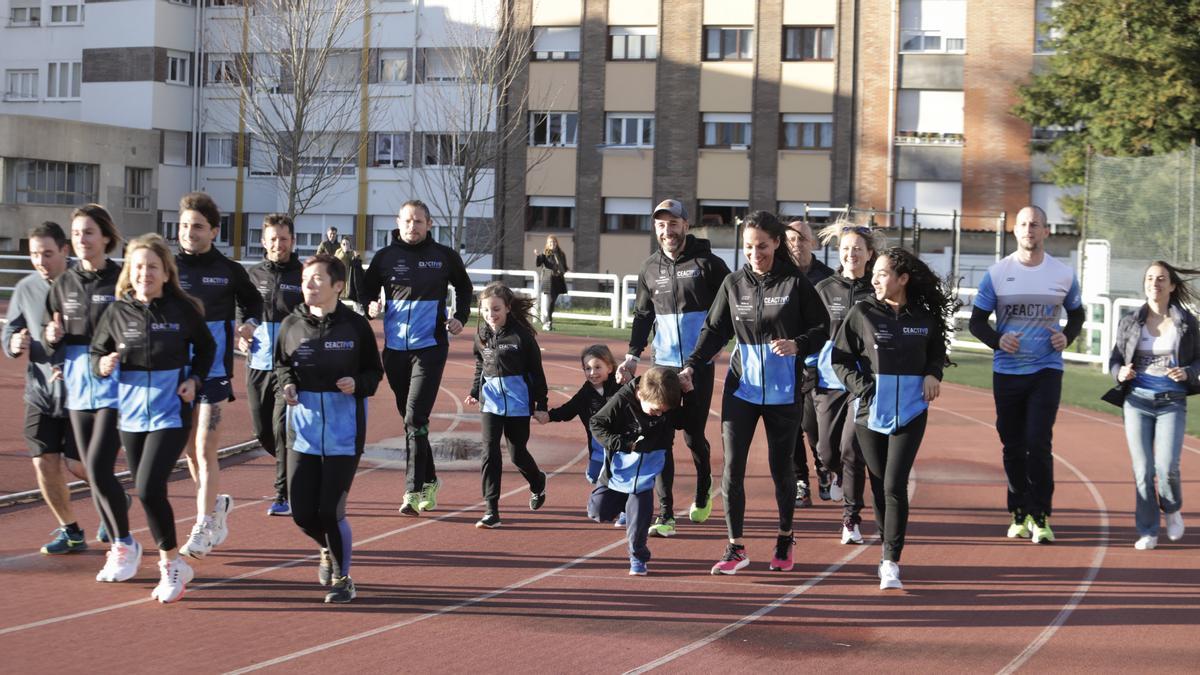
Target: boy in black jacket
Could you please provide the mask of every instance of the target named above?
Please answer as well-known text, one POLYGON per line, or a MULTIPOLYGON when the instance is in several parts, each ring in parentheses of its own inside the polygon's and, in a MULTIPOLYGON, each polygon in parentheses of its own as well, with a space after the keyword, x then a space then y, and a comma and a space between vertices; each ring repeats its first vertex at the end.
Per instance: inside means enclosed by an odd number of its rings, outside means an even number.
POLYGON ((682 391, 677 374, 672 370, 662 367, 655 367, 626 384, 591 418, 591 432, 606 450, 604 466, 588 505, 588 517, 598 522, 612 522, 622 511, 626 512, 630 559, 630 575, 644 576, 651 556, 647 544, 649 526, 654 506, 653 489, 656 476, 661 472, 673 441, 673 419, 666 413, 681 406, 682 391))

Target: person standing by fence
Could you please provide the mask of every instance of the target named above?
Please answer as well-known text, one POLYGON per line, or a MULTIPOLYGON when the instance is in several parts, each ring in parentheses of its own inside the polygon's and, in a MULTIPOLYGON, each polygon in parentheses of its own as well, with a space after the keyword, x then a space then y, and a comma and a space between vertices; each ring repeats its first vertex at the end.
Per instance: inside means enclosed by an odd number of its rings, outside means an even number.
POLYGON ((541 268, 540 280, 541 292, 541 319, 544 330, 548 331, 552 330, 553 314, 558 297, 567 292, 565 275, 569 270, 565 253, 559 244, 557 237, 551 234, 547 236, 544 249, 540 251, 535 251, 537 267, 541 268))

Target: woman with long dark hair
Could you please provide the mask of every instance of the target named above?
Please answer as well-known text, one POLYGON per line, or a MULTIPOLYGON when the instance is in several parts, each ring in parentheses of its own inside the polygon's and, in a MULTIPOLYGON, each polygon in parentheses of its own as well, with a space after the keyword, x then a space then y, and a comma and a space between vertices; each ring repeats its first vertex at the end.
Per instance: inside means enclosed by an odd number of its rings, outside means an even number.
POLYGON ((542 269, 540 278, 541 292, 541 319, 543 328, 548 331, 552 330, 552 320, 556 302, 558 297, 567 292, 565 275, 569 270, 565 253, 559 244, 557 237, 552 234, 547 236, 544 248, 541 252, 535 251, 536 259, 536 265, 542 269))
POLYGON ((832 356, 833 370, 857 402, 856 435, 866 463, 873 495, 876 525, 883 540, 883 555, 878 571, 881 589, 901 589, 899 562, 904 544, 908 517, 908 479, 926 427, 928 406, 939 394, 944 366, 949 365, 948 348, 952 317, 958 304, 956 297, 926 264, 908 250, 896 247, 880 252, 873 267, 872 282, 875 297, 859 302, 849 311, 835 340, 832 356))
POLYGON ((1140 551, 1157 547, 1160 530, 1160 512, 1165 515, 1168 539, 1180 541, 1185 529, 1182 514, 1180 460, 1186 424, 1186 397, 1200 391, 1200 328, 1189 307, 1195 307, 1198 297, 1183 277, 1200 275, 1200 270, 1182 269, 1158 259, 1147 268, 1144 278, 1145 304, 1135 313, 1121 319, 1108 365, 1117 385, 1104 399, 1123 406, 1126 435, 1133 468, 1136 492, 1135 524, 1139 537, 1133 546, 1140 551))

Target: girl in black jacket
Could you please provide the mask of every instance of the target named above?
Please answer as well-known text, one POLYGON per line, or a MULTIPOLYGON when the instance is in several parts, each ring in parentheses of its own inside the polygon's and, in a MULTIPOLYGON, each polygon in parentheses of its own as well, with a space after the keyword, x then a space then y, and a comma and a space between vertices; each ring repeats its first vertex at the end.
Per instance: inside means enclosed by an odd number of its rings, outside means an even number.
POLYGON ((585 348, 581 354, 581 363, 587 381, 583 384, 575 395, 562 406, 549 410, 549 422, 563 422, 578 417, 585 429, 589 459, 585 475, 589 483, 597 483, 604 458, 604 449, 600 442, 594 438, 590 426, 590 420, 618 389, 615 377, 616 363, 611 351, 606 345, 596 344, 585 348))

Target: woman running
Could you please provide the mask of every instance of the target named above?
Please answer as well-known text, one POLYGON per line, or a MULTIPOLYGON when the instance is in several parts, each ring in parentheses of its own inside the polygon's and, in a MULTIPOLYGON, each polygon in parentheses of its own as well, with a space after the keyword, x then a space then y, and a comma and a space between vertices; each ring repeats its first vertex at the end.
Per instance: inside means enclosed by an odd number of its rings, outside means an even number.
POLYGON ((925 430, 928 405, 939 395, 943 369, 949 363, 947 353, 952 318, 958 302, 926 264, 908 251, 897 247, 881 251, 874 265, 872 279, 874 298, 862 301, 849 310, 835 339, 832 355, 833 371, 856 400, 855 432, 869 471, 877 527, 883 540, 883 557, 878 569, 881 589, 902 589, 899 566, 908 518, 908 479, 925 430))
POLYGON ((1182 277, 1200 274, 1200 270, 1180 269, 1160 260, 1149 265, 1144 280, 1146 302, 1136 313, 1121 319, 1108 366, 1118 384, 1104 399, 1122 404, 1127 439, 1133 468, 1136 492, 1135 524, 1139 537, 1133 546, 1140 551, 1157 547, 1160 528, 1160 511, 1164 513, 1169 541, 1180 541, 1185 530, 1182 514, 1180 462, 1186 423, 1186 397, 1200 390, 1200 329, 1195 316, 1185 307, 1196 306, 1197 295, 1182 277))
POLYGON ((90 365, 88 350, 97 325, 115 299, 115 289, 123 267, 106 256, 121 244, 121 238, 109 213, 99 205, 89 204, 74 210, 69 235, 78 263, 68 268, 51 287, 47 302, 49 320, 45 329, 46 344, 51 348, 64 350, 63 377, 66 383, 68 416, 92 486, 92 496, 103 527, 98 539, 111 545, 104 565, 95 578, 101 582, 120 582, 133 578, 140 564, 142 548, 130 535, 127 497, 113 470, 122 443, 118 433, 118 377, 96 377, 90 365))
POLYGON ((813 288, 790 261, 784 242, 784 228, 773 214, 759 210, 744 218, 742 237, 744 255, 749 264, 726 277, 707 316, 696 346, 679 374, 685 392, 690 390, 694 368, 711 360, 733 336, 736 341, 722 400, 722 434, 725 462, 722 484, 726 497, 726 522, 729 541, 725 554, 712 566, 711 574, 733 574, 750 564, 743 541, 745 509, 744 479, 749 450, 759 418, 763 420, 767 438, 769 465, 775 488, 779 525, 771 570, 788 571, 794 566, 792 523, 796 490, 793 457, 802 411, 802 396, 798 393, 804 358, 827 340, 827 316, 813 288))
POLYGON ((535 332, 531 325, 532 300, 514 294, 512 290, 500 282, 492 282, 480 293, 480 311, 483 321, 476 335, 474 349, 476 363, 471 392, 463 401, 470 406, 481 405, 481 423, 485 450, 482 460, 482 491, 486 506, 486 513, 476 524, 477 528, 495 528, 501 525, 499 506, 502 471, 500 452, 501 434, 507 439, 510 458, 528 483, 531 491, 530 510, 539 510, 545 502, 547 478, 527 449, 530 432, 530 416, 536 417, 539 423, 548 423, 547 402, 548 392, 535 332))
POLYGON ((202 305, 180 288, 175 260, 162 237, 152 233, 136 237, 126 248, 125 264, 115 288, 118 299, 102 317, 90 346, 92 368, 97 376, 107 377, 119 371, 119 432, 151 532, 159 548, 160 581, 150 596, 163 604, 179 600, 193 576, 192 569, 179 554, 173 512, 168 496, 167 482, 187 442, 192 406, 199 384, 208 375, 217 347, 205 324, 202 305))
POLYGON ((356 588, 350 576, 353 534, 344 513, 346 501, 364 448, 368 397, 373 396, 384 374, 374 333, 367 319, 339 301, 346 282, 346 268, 333 256, 322 253, 304 261, 301 285, 304 300, 281 324, 275 352, 276 373, 287 406, 288 488, 293 521, 320 547, 319 584, 332 587, 325 597, 325 603, 348 603, 356 597, 356 588))

